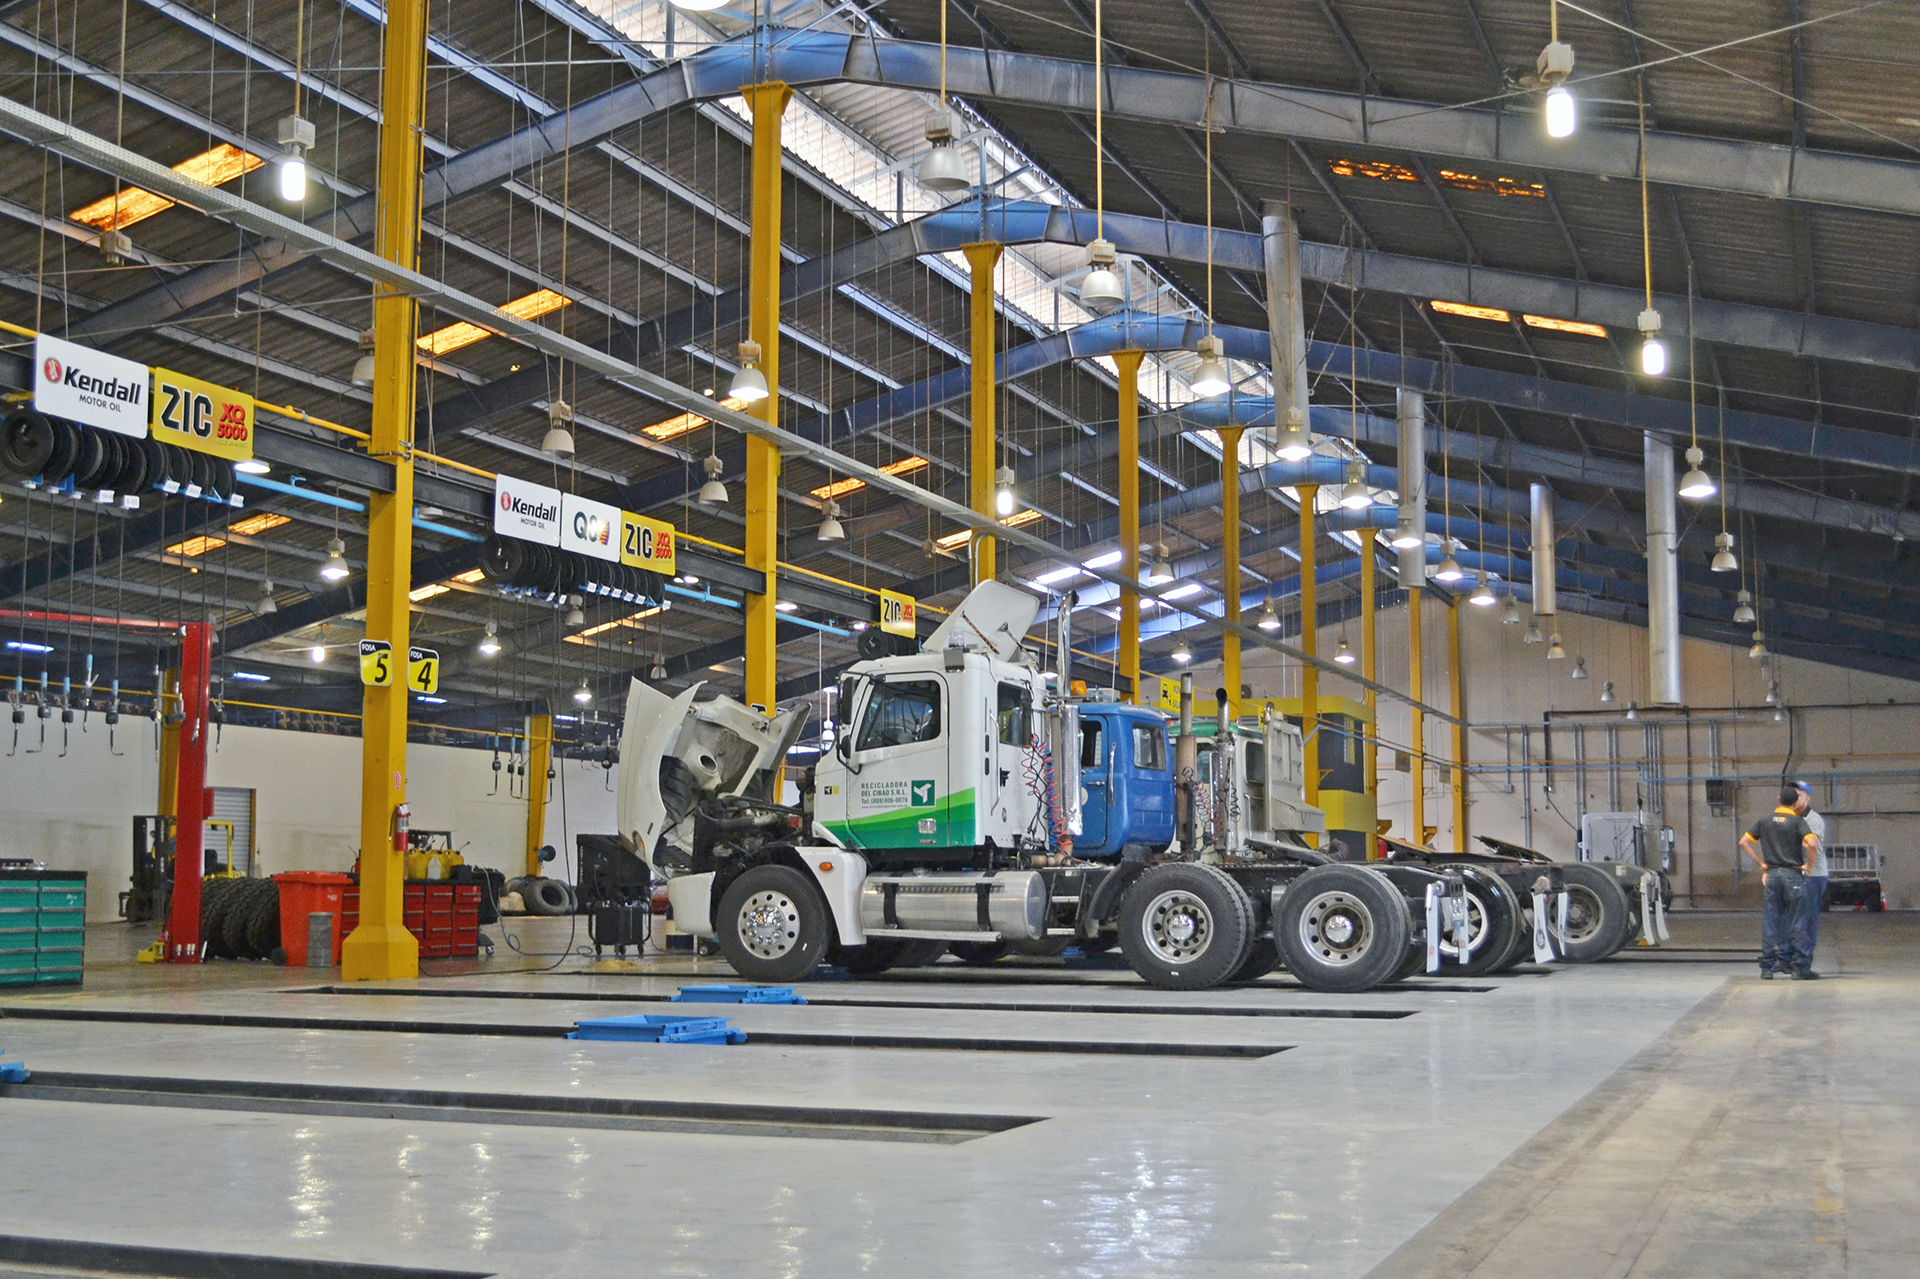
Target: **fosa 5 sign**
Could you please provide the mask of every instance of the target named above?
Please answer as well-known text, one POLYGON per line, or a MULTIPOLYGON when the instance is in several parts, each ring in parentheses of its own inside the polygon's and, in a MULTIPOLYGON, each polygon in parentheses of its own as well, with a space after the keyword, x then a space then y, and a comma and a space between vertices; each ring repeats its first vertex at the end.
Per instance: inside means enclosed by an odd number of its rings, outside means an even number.
POLYGON ((619 563, 622 514, 618 507, 580 497, 574 494, 564 494, 561 503, 561 548, 592 558, 619 563))
POLYGON ((34 408, 49 415, 135 437, 147 435, 149 410, 149 367, 43 334, 35 337, 33 386, 34 408))
POLYGON ((559 490, 497 474, 495 484, 493 531, 502 535, 550 546, 561 545, 562 495, 559 490))

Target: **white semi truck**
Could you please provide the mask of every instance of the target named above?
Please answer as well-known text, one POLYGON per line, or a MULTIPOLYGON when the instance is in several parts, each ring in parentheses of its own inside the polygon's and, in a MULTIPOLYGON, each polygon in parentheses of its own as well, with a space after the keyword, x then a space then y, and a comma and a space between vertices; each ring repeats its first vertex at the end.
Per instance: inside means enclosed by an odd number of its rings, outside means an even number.
POLYGON ((724 696, 697 701, 698 686, 671 698, 635 680, 629 691, 621 749, 618 806, 623 836, 664 876, 678 929, 715 938, 734 969, 753 981, 793 981, 832 961, 876 971, 921 947, 946 943, 970 958, 990 959, 1010 945, 1064 938, 1121 951, 1136 974, 1164 989, 1199 989, 1284 968, 1313 989, 1359 991, 1438 964, 1439 920, 1463 927, 1466 913, 1460 877, 1423 868, 1331 863, 1304 838, 1325 828, 1323 814, 1305 804, 1299 730, 1277 719, 1227 727, 1204 745, 1188 729, 1169 744, 1167 717, 1149 708, 1059 696, 1024 637, 1039 608, 1034 597, 991 581, 978 586, 918 651, 854 664, 839 684, 840 731, 812 769, 790 769, 798 802, 780 804, 777 779, 806 719, 804 709, 780 708, 770 718, 724 696))

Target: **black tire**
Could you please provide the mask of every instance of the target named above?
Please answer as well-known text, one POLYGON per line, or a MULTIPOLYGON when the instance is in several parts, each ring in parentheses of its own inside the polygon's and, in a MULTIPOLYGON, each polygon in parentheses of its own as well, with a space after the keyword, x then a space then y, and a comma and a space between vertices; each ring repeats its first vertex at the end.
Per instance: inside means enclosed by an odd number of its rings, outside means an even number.
POLYGON ((269 959, 280 940, 280 913, 277 884, 270 880, 249 880, 250 884, 256 885, 255 894, 256 905, 247 930, 246 939, 250 958, 261 960, 269 959))
POLYGON ((529 877, 520 890, 528 914, 552 917, 567 914, 571 899, 565 885, 556 880, 543 877, 529 877))
POLYGON ((1392 882, 1374 871, 1351 865, 1330 864, 1316 867, 1297 878, 1281 900, 1273 928, 1284 964, 1295 978, 1313 990, 1345 993, 1370 989, 1391 979, 1406 960, 1410 944, 1406 902, 1392 882))
POLYGON ((1621 949, 1631 937, 1635 917, 1627 895, 1608 871, 1592 865, 1572 863, 1562 866, 1563 879, 1570 899, 1565 954, 1568 962, 1587 963, 1606 958, 1621 949))
POLYGON ((1271 937, 1255 939, 1240 966, 1228 979, 1230 983, 1243 983, 1257 981, 1275 970, 1281 964, 1277 944, 1271 937))
POLYGON ((50 421, 39 412, 30 411, 18 415, 9 421, 4 444, 5 466, 11 476, 17 478, 32 478, 44 471, 55 449, 55 431, 50 421))
POLYGON ((1031 958, 1057 958, 1075 943, 1071 935, 1058 935, 1029 940, 1015 940, 1009 943, 1012 953, 1031 958))
POLYGON ((125 463, 120 474, 116 478, 117 488, 120 493, 137 495, 144 492, 148 485, 149 463, 150 455, 143 440, 127 439, 125 443, 125 463))
POLYGON ((42 479, 48 486, 57 486, 71 474, 81 451, 81 431, 77 426, 61 419, 52 419, 51 425, 55 443, 42 473, 42 479))
POLYGON ((1449 867, 1465 878, 1469 907, 1469 932, 1467 954, 1464 960, 1458 955, 1449 930, 1440 945, 1441 971, 1469 977, 1484 975, 1494 970, 1513 949, 1514 935, 1522 930, 1519 902, 1509 886, 1498 875, 1472 865, 1449 867))
POLYGON ((1003 939, 995 942, 955 942, 949 947, 950 953, 967 965, 974 966, 992 965, 1011 951, 1011 942, 1003 939))
POLYGON ((1424 946, 1409 945, 1407 955, 1386 984, 1396 984, 1412 977, 1425 975, 1426 950, 1424 946))
POLYGON ((1192 863, 1171 863, 1147 869, 1137 878, 1121 904, 1119 933, 1123 952, 1131 969, 1150 984, 1163 989, 1208 989, 1227 980, 1240 970, 1254 941, 1253 907, 1244 890, 1223 872, 1211 866, 1192 863))
POLYGON ((97 430, 87 430, 82 433, 82 445, 80 455, 74 470, 74 480, 76 492, 90 495, 100 487, 100 481, 111 464, 112 456, 109 442, 105 433, 97 430))
POLYGON ((764 865, 750 869, 736 879, 724 895, 715 922, 720 951, 738 974, 749 981, 788 982, 804 979, 821 963, 831 938, 828 906, 809 877, 783 865, 764 865))
POLYGON ((231 959, 237 957, 237 952, 228 939, 227 930, 236 900, 232 888, 236 881, 225 879, 203 880, 201 899, 201 936, 207 958, 231 959))
POLYGON ((167 459, 166 446, 159 440, 150 436, 141 442, 146 458, 145 483, 148 488, 159 489, 167 477, 167 459))

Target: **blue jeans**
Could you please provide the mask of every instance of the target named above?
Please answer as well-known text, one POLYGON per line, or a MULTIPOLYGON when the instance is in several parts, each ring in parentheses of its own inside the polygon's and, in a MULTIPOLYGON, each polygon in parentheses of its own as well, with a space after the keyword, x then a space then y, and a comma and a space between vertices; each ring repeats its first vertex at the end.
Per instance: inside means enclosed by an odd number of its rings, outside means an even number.
POLYGON ((1806 929, 1805 893, 1806 877, 1796 868, 1771 867, 1766 870, 1763 904, 1763 934, 1759 965, 1762 971, 1787 972, 1805 971, 1811 967, 1811 946, 1806 929))
POLYGON ((1805 927, 1807 938, 1807 953, 1810 959, 1817 946, 1817 939, 1822 906, 1830 876, 1808 876, 1804 878, 1805 909, 1805 927))

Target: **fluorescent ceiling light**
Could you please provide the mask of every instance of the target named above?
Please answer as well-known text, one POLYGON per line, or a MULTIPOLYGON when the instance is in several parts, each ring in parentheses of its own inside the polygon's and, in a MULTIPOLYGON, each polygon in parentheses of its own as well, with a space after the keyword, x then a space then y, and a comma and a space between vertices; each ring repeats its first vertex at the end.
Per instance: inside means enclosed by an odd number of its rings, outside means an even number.
POLYGON ((1169 600, 1183 599, 1199 593, 1205 589, 1203 585, 1196 583, 1191 583, 1163 593, 1161 598, 1169 600))
POLYGON ((1100 569, 1109 567, 1119 564, 1123 558, 1123 551, 1115 550, 1083 562, 1084 567, 1091 569, 1100 569))
POLYGON ((1034 581, 1040 584, 1049 585, 1081 575, 1085 571, 1078 566, 1067 566, 1036 577, 1034 581))
POLYGON ((245 671, 235 671, 230 673, 233 679, 251 682, 269 682, 271 678, 268 674, 245 671))

